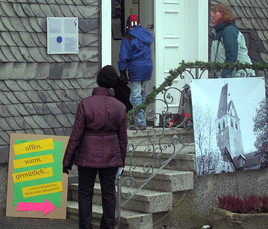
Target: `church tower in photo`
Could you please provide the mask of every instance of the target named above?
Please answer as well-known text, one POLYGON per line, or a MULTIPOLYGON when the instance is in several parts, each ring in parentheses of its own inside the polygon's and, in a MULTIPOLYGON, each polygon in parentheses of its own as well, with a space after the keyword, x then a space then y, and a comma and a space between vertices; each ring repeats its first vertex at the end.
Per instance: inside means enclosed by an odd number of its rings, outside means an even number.
MULTIPOLYGON (((244 152, 242 141, 242 137, 240 127, 240 120, 236 111, 235 105, 230 98, 230 94, 228 94, 228 82, 222 88, 220 98, 218 109, 217 118, 218 127, 217 136, 217 145, 219 148, 224 162, 229 162, 234 168, 233 158, 245 153, 244 152)), ((235 168, 232 169, 235 170, 235 168)))

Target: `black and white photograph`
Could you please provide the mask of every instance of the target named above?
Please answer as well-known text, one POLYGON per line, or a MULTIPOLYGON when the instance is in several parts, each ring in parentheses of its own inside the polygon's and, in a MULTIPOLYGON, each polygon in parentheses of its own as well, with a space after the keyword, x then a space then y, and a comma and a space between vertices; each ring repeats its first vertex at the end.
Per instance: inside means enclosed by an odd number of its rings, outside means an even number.
POLYGON ((263 77, 256 77, 252 78, 232 78, 210 79, 194 79, 191 84, 191 88, 193 108, 193 116, 196 160, 197 175, 222 173, 223 172, 233 172, 243 170, 257 169, 264 166, 267 152, 262 149, 267 139, 267 115, 265 95, 265 83, 263 77))

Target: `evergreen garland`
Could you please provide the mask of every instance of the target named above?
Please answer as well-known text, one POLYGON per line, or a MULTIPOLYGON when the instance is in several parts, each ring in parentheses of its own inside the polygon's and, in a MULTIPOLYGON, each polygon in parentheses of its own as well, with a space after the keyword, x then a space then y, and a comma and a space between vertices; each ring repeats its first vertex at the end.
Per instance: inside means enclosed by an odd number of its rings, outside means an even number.
POLYGON ((132 121, 132 116, 149 105, 150 103, 154 102, 156 97, 160 92, 164 92, 166 88, 167 87, 172 85, 174 79, 175 79, 187 69, 185 68, 199 68, 202 70, 210 70, 208 71, 214 70, 219 71, 223 69, 233 70, 236 69, 244 69, 249 68, 255 70, 259 70, 268 71, 268 63, 257 63, 251 64, 233 63, 229 63, 207 62, 198 61, 194 62, 187 62, 181 61, 180 66, 174 69, 169 71, 170 75, 166 77, 164 82, 157 88, 153 86, 152 90, 147 96, 144 102, 139 105, 128 112, 127 115, 128 122, 132 121))

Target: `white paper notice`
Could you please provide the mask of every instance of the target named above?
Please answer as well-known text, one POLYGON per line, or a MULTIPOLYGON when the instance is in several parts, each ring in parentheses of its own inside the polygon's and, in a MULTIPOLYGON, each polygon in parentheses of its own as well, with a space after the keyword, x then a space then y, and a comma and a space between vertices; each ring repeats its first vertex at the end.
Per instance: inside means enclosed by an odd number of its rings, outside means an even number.
POLYGON ((78 54, 78 18, 76 17, 48 17, 47 20, 47 53, 50 54, 78 54))

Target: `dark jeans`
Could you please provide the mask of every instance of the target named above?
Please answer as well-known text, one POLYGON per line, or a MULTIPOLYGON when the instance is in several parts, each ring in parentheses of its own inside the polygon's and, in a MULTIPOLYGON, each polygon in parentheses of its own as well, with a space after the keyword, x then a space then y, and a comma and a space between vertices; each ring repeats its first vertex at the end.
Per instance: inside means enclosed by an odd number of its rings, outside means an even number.
POLYGON ((101 186, 102 204, 103 212, 100 229, 114 229, 115 225, 115 208, 116 204, 115 189, 115 179, 118 168, 117 167, 113 168, 99 168, 83 167, 79 166, 78 169, 79 185, 78 189, 79 209, 79 229, 92 229, 91 223, 92 217, 92 201, 94 185, 97 172, 99 173, 99 177, 101 186))

